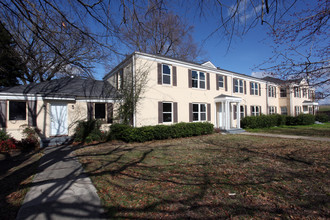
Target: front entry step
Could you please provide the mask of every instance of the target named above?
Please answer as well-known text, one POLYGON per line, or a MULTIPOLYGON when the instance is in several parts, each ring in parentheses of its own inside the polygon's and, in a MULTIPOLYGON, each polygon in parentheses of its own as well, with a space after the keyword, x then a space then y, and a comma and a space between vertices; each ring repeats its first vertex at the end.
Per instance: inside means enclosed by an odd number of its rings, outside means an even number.
POLYGON ((52 137, 44 139, 41 140, 41 148, 47 147, 50 146, 56 146, 68 144, 71 144, 73 140, 72 137, 68 136, 60 136, 58 137, 52 137))
POLYGON ((224 130, 220 130, 224 133, 233 134, 239 134, 245 132, 245 130, 240 128, 230 128, 232 129, 224 130))

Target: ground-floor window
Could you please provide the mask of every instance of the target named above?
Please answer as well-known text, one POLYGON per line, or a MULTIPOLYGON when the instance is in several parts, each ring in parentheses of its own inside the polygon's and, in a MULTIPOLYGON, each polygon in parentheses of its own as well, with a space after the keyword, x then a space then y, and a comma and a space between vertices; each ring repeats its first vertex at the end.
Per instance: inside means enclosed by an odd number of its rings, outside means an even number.
POLYGON ((105 119, 106 117, 106 108, 105 103, 95 103, 95 119, 105 119))
POLYGON ((308 106, 303 106, 303 111, 306 112, 308 111, 308 106))
POLYGON ((254 116, 259 116, 261 111, 260 108, 262 107, 258 106, 251 106, 251 115, 254 116))
POLYGON ((193 104, 193 121, 206 121, 206 104, 193 104))
POLYGON ((9 101, 9 120, 26 120, 26 102, 24 101, 9 101))
POLYGON ((301 106, 295 106, 295 116, 298 116, 301 112, 301 106))
POLYGON ((241 119, 245 117, 245 107, 241 105, 240 108, 240 113, 241 119))
POLYGON ((274 106, 269 106, 269 114, 271 115, 272 114, 276 114, 277 112, 277 108, 274 106))
POLYGON ((287 107, 283 106, 285 107, 281 107, 281 115, 287 115, 287 107))
POLYGON ((172 122, 172 103, 168 102, 163 102, 163 122, 172 122))

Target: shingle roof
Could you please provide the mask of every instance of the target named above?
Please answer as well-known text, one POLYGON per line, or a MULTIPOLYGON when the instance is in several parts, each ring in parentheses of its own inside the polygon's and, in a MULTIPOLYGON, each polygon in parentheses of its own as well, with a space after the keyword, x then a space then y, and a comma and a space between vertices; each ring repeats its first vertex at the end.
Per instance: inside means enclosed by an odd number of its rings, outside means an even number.
POLYGON ((37 94, 42 95, 46 97, 77 97, 100 98, 114 98, 118 97, 118 93, 117 93, 115 88, 106 81, 97 80, 91 79, 85 79, 78 77, 70 78, 72 77, 63 77, 65 78, 55 79, 50 81, 38 83, 34 83, 27 85, 22 85, 0 89, 0 93, 12 93, 33 94, 37 94))
POLYGON ((283 80, 276 78, 268 76, 261 79, 263 79, 263 80, 271 82, 278 84, 284 84, 293 83, 297 83, 299 84, 301 82, 302 78, 289 80, 283 80))

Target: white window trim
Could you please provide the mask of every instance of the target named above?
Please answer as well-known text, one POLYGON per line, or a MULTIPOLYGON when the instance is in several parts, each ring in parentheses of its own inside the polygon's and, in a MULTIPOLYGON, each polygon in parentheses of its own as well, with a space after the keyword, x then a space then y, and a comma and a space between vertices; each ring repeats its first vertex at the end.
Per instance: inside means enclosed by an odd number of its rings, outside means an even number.
POLYGON ((281 108, 281 115, 287 115, 288 114, 287 107, 286 106, 282 106, 281 108), (285 112, 283 111, 282 110, 284 108, 287 110, 285 112), (284 113, 286 114, 283 114, 284 113))
POLYGON ((162 112, 163 116, 163 122, 161 123, 166 124, 174 123, 173 122, 173 102, 162 102, 162 106, 164 104, 171 104, 171 112, 164 112, 164 111, 164 107, 162 112), (166 114, 170 113, 171 115, 171 121, 167 122, 164 122, 164 113, 166 114))
POLYGON ((296 98, 300 98, 300 90, 298 86, 296 87, 294 87, 294 97, 296 98))
POLYGON ((276 89, 275 88, 277 87, 273 86, 270 86, 268 87, 269 91, 268 96, 271 97, 275 98, 273 97, 277 96, 275 94, 276 89))
POLYGON ((197 113, 198 113, 198 120, 194 120, 193 118, 193 122, 203 122, 207 121, 207 104, 205 103, 192 103, 192 105, 198 105, 198 112, 194 112, 193 107, 192 110, 193 111, 192 114, 197 113), (204 105, 205 107, 205 112, 201 112, 201 105, 204 105), (202 113, 205 113, 205 120, 201 120, 201 117, 202 113))
POLYGON ((254 109, 251 111, 251 115, 254 116, 260 116, 260 106, 251 105, 253 106, 250 106, 254 109))
POLYGON ((237 86, 236 83, 235 83, 234 87, 235 85, 235 93, 241 93, 242 94, 244 93, 244 83, 242 79, 239 79, 235 78, 237 79, 233 79, 237 81, 234 81, 237 82, 237 86), (240 90, 240 88, 242 88, 242 93, 240 90), (242 82, 242 85, 240 85, 240 82, 242 82), (237 88, 237 92, 236 92, 236 88, 237 88))
MULTIPOLYGON (((207 90, 206 89, 207 86, 206 85, 206 73, 202 71, 192 70, 191 74, 193 74, 193 72, 196 72, 197 73, 197 82, 197 87, 195 87, 193 86, 193 82, 192 83, 191 81, 192 85, 192 88, 197 89, 207 90), (203 81, 204 81, 204 88, 201 88, 200 86, 200 82, 203 81), (203 73, 204 75, 204 77, 205 79, 203 80, 200 79, 200 74, 203 73)), ((195 80, 196 80, 196 79, 192 79, 194 78, 192 76, 191 79, 192 81, 195 80)))
POLYGON ((258 83, 254 82, 251 82, 251 87, 252 95, 259 95, 259 88, 258 83))
POLYGON ((245 106, 244 105, 240 105, 240 115, 241 119, 245 117, 245 106))
POLYGON ((162 85, 172 85, 172 66, 168 64, 162 64, 162 76, 161 74, 162 80, 162 85), (163 82, 163 75, 167 75, 168 76, 169 74, 170 78, 170 83, 168 84, 163 82), (170 74, 164 73, 164 65, 168 66, 170 70, 170 74))
POLYGON ((295 116, 299 116, 297 115, 301 114, 301 106, 295 106, 295 116))
POLYGON ((276 114, 277 112, 276 111, 276 107, 274 106, 269 106, 269 115, 276 114))
POLYGON ((220 88, 224 88, 224 76, 220 75, 218 76, 218 87, 220 88), (219 83, 222 82, 222 86, 221 87, 219 83), (220 80, 221 79, 223 80, 220 80))

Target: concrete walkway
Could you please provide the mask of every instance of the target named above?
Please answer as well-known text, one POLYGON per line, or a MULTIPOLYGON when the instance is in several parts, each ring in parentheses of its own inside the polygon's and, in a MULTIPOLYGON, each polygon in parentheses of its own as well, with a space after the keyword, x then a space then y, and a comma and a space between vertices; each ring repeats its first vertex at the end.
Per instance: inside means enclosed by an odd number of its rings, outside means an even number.
POLYGON ((34 178, 32 185, 26 196, 23 204, 18 213, 17 219, 74 219, 102 219, 103 210, 98 196, 96 190, 91 181, 83 172, 82 166, 72 154, 72 150, 70 146, 60 146, 58 147, 49 147, 44 150, 45 154, 41 159, 38 172, 34 178))
POLYGON ((294 139, 303 139, 307 140, 322 141, 326 141, 330 142, 330 138, 318 137, 305 136, 287 135, 278 134, 262 133, 256 133, 244 132, 240 134, 255 136, 275 137, 283 138, 294 139))

